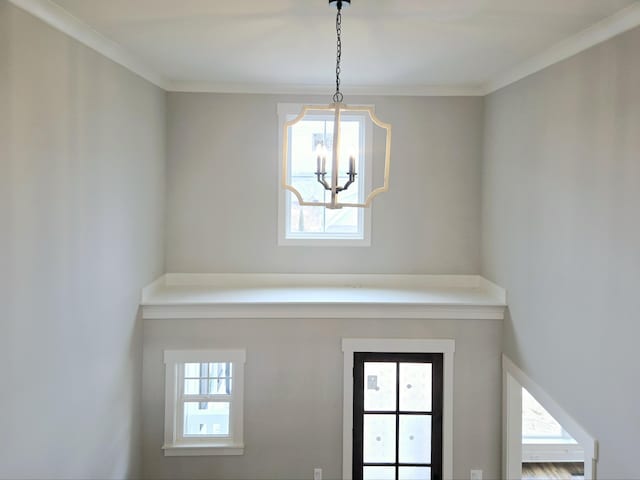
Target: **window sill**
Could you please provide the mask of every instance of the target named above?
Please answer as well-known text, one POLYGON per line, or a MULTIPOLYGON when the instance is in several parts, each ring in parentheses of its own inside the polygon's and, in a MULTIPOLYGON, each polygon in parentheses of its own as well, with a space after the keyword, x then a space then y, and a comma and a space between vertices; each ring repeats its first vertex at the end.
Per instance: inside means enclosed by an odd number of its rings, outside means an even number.
POLYGON ((335 238, 327 237, 323 238, 299 237, 284 237, 278 239, 278 246, 292 246, 297 247, 301 246, 308 247, 371 247, 371 241, 369 237, 361 238, 335 238))
POLYGON ((228 456, 235 455, 244 455, 244 445, 235 445, 231 444, 227 445, 221 444, 197 444, 179 445, 173 444, 171 445, 165 445, 161 448, 164 450, 164 456, 220 456, 224 455, 228 456))
POLYGON ((578 445, 578 443, 575 439, 556 438, 538 437, 540 438, 528 437, 530 438, 524 437, 522 441, 523 445, 578 445))
POLYGON ((524 443, 522 446, 522 462, 584 462, 584 449, 578 444, 547 443, 539 444, 524 443))

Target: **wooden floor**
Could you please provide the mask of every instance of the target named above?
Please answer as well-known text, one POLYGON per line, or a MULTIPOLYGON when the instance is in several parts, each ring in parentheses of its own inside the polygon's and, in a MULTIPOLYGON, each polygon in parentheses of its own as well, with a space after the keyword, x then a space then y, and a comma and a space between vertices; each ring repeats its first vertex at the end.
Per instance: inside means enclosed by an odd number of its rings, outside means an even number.
POLYGON ((523 480, 557 480, 575 480, 582 479, 584 474, 584 467, 582 463, 523 463, 522 468, 522 476, 523 480))

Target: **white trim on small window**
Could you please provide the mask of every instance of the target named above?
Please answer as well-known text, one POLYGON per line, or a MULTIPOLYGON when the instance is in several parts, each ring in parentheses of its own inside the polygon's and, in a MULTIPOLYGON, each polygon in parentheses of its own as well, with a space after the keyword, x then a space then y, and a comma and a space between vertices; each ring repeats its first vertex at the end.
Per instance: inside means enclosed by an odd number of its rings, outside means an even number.
POLYGON ((453 476, 453 389, 455 340, 451 339, 346 339, 342 339, 342 350, 344 354, 343 387, 343 480, 350 480, 352 476, 353 430, 353 380, 354 352, 417 353, 443 353, 443 436, 442 440, 443 452, 443 480, 451 480, 453 476))
POLYGON ((165 350, 164 354, 165 372, 165 435, 163 448, 165 456, 232 455, 242 455, 244 451, 243 434, 243 401, 244 367, 246 356, 246 350, 165 350), (208 409, 210 404, 228 404, 228 428, 224 431, 210 432, 205 429, 204 433, 185 433, 184 409, 187 403, 198 403, 208 409), (186 364, 196 363, 206 367, 206 373, 196 374, 195 382, 207 385, 209 381, 224 382, 227 386, 220 391, 211 392, 208 387, 195 393, 185 393, 186 381, 194 381, 190 378, 185 379, 186 364), (229 367, 225 374, 209 373, 209 364, 223 364, 229 367))
MULTIPOLYGON (((296 234, 288 231, 291 193, 280 187, 280 181, 282 173, 281 155, 282 147, 282 132, 286 121, 297 116, 304 104, 292 103, 278 103, 277 107, 278 119, 278 183, 279 187, 278 202, 278 246, 322 246, 326 247, 345 246, 371 246, 371 208, 357 208, 359 217, 358 221, 361 236, 356 236, 352 234, 344 234, 312 233, 296 234)), ((361 188, 370 192, 373 181, 372 169, 373 141, 373 127, 370 122, 365 122, 363 117, 360 150, 365 152, 363 161, 364 169, 361 188)))

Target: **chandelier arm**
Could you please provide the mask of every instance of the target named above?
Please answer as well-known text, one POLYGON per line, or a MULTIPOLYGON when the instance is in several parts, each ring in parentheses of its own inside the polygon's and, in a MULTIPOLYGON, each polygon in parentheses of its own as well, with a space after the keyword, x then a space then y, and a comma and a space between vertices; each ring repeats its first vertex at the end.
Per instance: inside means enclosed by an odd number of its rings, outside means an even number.
POLYGON ((331 187, 327 182, 325 178, 326 174, 326 172, 316 172, 317 180, 324 188, 324 189, 328 191, 331 190, 331 187))
POLYGON ((355 178, 357 174, 358 173, 349 173, 349 177, 348 181, 343 185, 345 186, 340 187, 340 191, 344 191, 348 189, 350 185, 354 183, 355 182, 355 178))

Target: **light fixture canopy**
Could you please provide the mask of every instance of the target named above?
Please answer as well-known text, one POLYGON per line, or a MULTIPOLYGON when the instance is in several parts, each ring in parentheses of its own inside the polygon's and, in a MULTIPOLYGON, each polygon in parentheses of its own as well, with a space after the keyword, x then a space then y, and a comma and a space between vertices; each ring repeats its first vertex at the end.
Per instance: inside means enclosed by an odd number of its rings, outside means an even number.
MULTIPOLYGON (((329 105, 304 105, 296 117, 285 122, 283 130, 281 181, 282 187, 295 195, 300 206, 322 206, 329 209, 340 209, 344 207, 369 207, 374 197, 388 190, 389 182, 391 135, 391 125, 380 120, 376 115, 372 106, 349 106, 343 103, 343 95, 340 89, 340 82, 342 47, 342 7, 352 4, 350 0, 329 0, 329 4, 337 8, 336 23, 337 46, 336 59, 336 90, 329 105), (348 153, 341 143, 343 131, 343 119, 355 115, 365 117, 374 125, 385 131, 384 164, 382 185, 365 194, 362 188, 358 188, 359 201, 342 201, 341 197, 351 185, 359 181, 357 169, 357 165, 365 165, 360 160, 365 152, 348 153), (291 145, 291 133, 294 126, 315 112, 316 118, 318 114, 325 115, 332 119, 333 129, 331 137, 326 143, 332 148, 329 152, 326 148, 324 140, 315 151, 311 148, 303 155, 311 159, 316 158, 315 171, 309 173, 314 176, 325 192, 330 192, 330 201, 321 201, 316 198, 306 198, 301 191, 292 184, 291 179, 293 156, 291 145), (342 176, 344 181, 340 183, 340 169, 348 159, 348 169, 342 176), (330 173, 326 169, 327 163, 331 164, 330 173)), ((374 152, 366 152, 372 157, 374 152)), ((307 166, 314 163, 307 161, 307 166)))
POLYGON ((351 4, 351 0, 329 0, 329 5, 335 6, 336 8, 340 9, 344 7, 348 6, 351 4))

